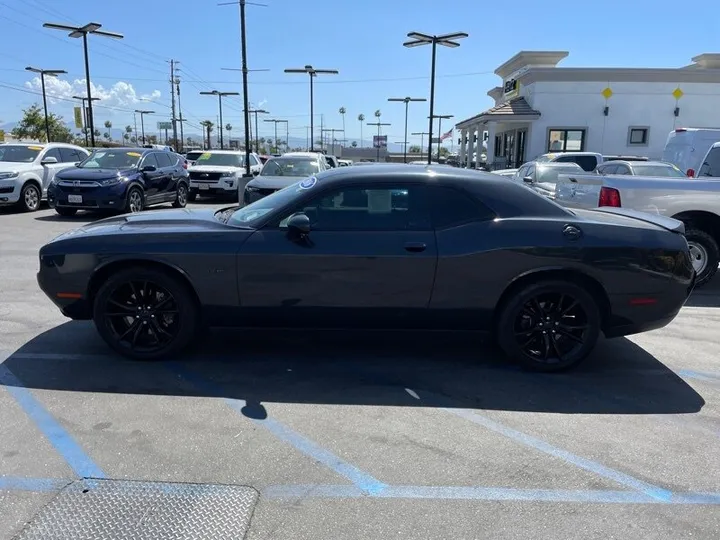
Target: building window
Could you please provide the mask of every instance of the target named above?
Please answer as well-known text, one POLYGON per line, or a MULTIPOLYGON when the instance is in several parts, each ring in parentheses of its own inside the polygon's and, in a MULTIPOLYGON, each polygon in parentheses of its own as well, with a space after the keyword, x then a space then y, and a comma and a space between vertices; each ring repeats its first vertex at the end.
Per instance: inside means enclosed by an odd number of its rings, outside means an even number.
POLYGON ((499 157, 503 155, 502 142, 502 138, 500 135, 496 135, 495 138, 494 153, 494 157, 499 157))
POLYGON ((548 135, 548 152, 585 151, 585 141, 586 129, 550 129, 548 135))
POLYGON ((630 127, 628 134, 628 145, 639 146, 648 146, 648 131, 649 131, 647 127, 630 127))

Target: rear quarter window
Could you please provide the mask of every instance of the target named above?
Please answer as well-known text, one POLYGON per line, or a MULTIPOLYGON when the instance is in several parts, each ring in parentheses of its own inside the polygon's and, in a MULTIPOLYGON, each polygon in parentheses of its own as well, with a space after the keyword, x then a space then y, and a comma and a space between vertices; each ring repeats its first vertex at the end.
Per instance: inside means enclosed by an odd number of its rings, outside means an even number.
POLYGON ((448 228, 470 222, 494 219, 495 213, 481 202, 460 190, 448 187, 434 186, 429 188, 429 202, 434 228, 439 229, 448 228))
POLYGON ((720 147, 711 148, 702 164, 698 173, 698 178, 705 177, 720 178, 720 147))

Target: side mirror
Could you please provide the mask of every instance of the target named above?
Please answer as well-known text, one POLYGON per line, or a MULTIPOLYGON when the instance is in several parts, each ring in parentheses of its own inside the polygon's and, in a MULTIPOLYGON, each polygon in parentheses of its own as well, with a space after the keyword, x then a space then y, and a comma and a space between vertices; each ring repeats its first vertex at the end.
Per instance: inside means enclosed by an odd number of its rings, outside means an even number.
POLYGON ((527 176, 523 178, 523 182, 528 184, 532 184, 533 182, 533 178, 529 176, 527 176))
POLYGON ((77 167, 79 166, 81 162, 76 162, 75 161, 74 166, 77 167))
POLYGON ((260 173, 260 171, 254 170, 256 171, 252 171, 252 175, 254 176, 258 176, 260 173))
POLYGON ((287 225, 289 231, 293 231, 302 235, 308 235, 311 229, 309 217, 303 213, 296 213, 289 218, 287 225))
POLYGON ((141 171, 144 172, 152 172, 157 171, 157 167, 153 165, 147 165, 143 167, 142 167, 141 171))
POLYGON ((49 156, 42 159, 41 164, 44 165, 57 164, 58 162, 57 158, 50 156, 49 156))

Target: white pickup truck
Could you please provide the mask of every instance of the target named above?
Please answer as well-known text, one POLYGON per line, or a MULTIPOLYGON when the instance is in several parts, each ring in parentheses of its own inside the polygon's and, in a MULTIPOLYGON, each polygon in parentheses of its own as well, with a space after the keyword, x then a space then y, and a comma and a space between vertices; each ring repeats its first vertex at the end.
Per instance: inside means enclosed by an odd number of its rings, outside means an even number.
POLYGON ((720 182, 713 180, 672 179, 656 177, 632 176, 606 176, 595 174, 560 174, 556 185, 555 202, 570 208, 620 207, 642 212, 664 215, 682 221, 685 225, 685 234, 693 260, 693 265, 697 274, 696 287, 709 282, 719 268, 720 256, 720 182))

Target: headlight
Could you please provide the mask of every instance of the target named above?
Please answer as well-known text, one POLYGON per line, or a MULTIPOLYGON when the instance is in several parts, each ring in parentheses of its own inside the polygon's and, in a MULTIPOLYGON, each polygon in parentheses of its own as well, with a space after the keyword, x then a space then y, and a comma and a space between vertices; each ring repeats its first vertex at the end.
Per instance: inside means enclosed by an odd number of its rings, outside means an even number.
POLYGON ((234 178, 236 175, 236 173, 234 172, 225 172, 221 174, 221 178, 234 178))
POLYGON ((117 177, 113 178, 107 179, 100 181, 101 185, 105 187, 116 185, 127 179, 123 177, 117 177))
POLYGON ((2 172, 4 173, 0 173, 0 180, 10 179, 15 178, 19 176, 19 172, 2 172))
POLYGON ((245 190, 252 193, 253 192, 257 192, 261 189, 259 188, 254 186, 248 185, 246 185, 245 190))

